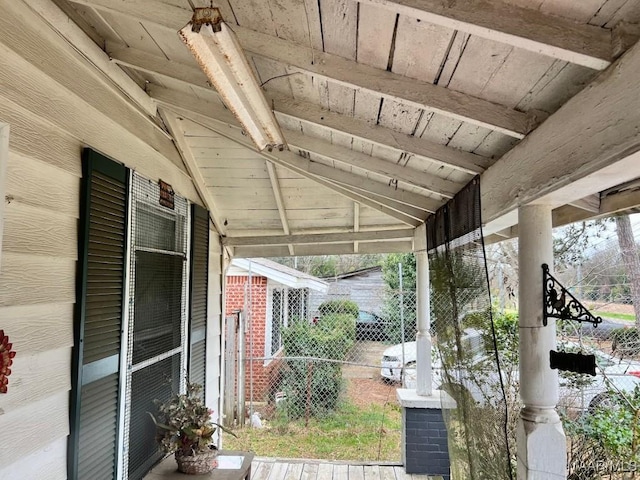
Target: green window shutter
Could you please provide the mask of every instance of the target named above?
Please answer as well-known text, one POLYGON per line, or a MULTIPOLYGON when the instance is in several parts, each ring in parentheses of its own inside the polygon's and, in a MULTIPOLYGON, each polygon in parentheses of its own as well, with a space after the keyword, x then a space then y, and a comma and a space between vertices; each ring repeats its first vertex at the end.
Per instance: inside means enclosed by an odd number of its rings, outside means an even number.
POLYGON ((205 385, 206 357, 206 332, 208 275, 209 241, 209 214, 207 210, 193 203, 192 208, 191 237, 191 260, 189 322, 189 382, 205 385))
POLYGON ((68 479, 112 480, 116 477, 118 430, 121 337, 124 307, 128 187, 129 169, 89 149, 83 151, 83 174, 80 211, 76 313, 74 332, 75 338, 72 371, 72 389, 68 459, 68 479))

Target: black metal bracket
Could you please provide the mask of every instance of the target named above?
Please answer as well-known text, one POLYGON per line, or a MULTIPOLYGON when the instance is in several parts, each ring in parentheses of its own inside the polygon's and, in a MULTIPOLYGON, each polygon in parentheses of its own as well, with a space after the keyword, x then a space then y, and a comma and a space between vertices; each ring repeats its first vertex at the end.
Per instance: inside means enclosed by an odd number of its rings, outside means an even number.
POLYGON ((556 278, 551 275, 547 264, 542 264, 543 274, 543 325, 547 326, 548 322, 548 318, 552 318, 591 323, 595 327, 602 322, 602 318, 593 316, 587 308, 582 305, 580 301, 571 294, 556 278))

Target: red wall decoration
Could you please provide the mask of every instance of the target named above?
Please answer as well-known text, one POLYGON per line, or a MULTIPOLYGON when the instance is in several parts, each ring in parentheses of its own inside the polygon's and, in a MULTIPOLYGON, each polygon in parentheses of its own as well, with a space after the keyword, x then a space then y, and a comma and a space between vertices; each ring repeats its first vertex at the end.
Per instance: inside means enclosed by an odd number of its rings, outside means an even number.
POLYGON ((9 341, 9 337, 4 335, 4 330, 0 330, 0 393, 7 393, 8 387, 8 376, 12 373, 10 368, 13 362, 16 352, 12 350, 12 345, 9 341))

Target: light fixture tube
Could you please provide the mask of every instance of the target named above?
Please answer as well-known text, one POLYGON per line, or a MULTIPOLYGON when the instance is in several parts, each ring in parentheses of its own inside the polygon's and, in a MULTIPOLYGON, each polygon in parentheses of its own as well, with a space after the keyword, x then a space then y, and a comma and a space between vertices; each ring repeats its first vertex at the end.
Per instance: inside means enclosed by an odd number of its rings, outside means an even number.
POLYGON ((222 19, 218 8, 197 8, 190 23, 179 31, 179 35, 194 56, 209 80, 221 96, 225 104, 238 120, 246 132, 260 151, 286 148, 286 143, 273 113, 233 31, 222 19))

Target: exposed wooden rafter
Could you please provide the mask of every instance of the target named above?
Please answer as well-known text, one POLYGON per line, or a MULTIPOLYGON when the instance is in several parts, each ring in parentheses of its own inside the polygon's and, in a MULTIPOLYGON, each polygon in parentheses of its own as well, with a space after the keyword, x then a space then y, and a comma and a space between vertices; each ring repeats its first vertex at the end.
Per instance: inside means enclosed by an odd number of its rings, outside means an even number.
POLYGON ((310 52, 308 47, 300 46, 278 38, 249 30, 236 27, 239 40, 246 51, 288 66, 290 71, 300 71, 322 79, 406 105, 430 111, 502 133, 520 139, 534 129, 542 119, 534 115, 521 112, 475 97, 427 82, 414 79, 349 60, 339 56, 317 51, 310 52))
POLYGON ((82 55, 104 75, 113 89, 117 90, 126 96, 144 112, 152 117, 156 115, 156 107, 154 103, 136 83, 121 69, 114 66, 107 55, 95 42, 96 38, 90 38, 74 21, 82 21, 82 16, 70 21, 69 12, 63 10, 49 0, 25 0, 26 4, 47 22, 76 50, 82 55))
MULTIPOLYGON (((285 235, 290 235, 290 230, 283 198, 276 170, 272 162, 266 160, 265 162, 269 178, 273 191, 275 199, 283 229, 285 235)), ((294 249, 292 244, 288 245, 290 255, 294 255, 294 249)))
MULTIPOLYGON (((420 188, 446 198, 450 198, 463 186, 461 184, 437 177, 418 170, 374 157, 312 137, 304 135, 297 131, 282 129, 289 144, 303 152, 310 152, 318 156, 346 165, 353 166, 385 176, 420 188)), ((232 124, 236 123, 232 115, 220 105, 196 99, 188 95, 159 87, 150 87, 149 92, 155 100, 175 107, 182 108, 232 124)))
MULTIPOLYGON (((291 147, 302 151, 303 155, 297 155, 290 152, 261 152, 267 158, 279 158, 276 163, 303 171, 315 178, 322 177, 332 183, 348 187, 391 200, 398 204, 404 204, 412 208, 412 214, 417 209, 425 212, 417 218, 424 219, 427 212, 434 212, 443 202, 434 199, 392 187, 349 172, 338 170, 332 167, 311 161, 304 155, 305 150, 298 147, 292 143, 291 147)), ((153 87, 149 91, 150 95, 160 104, 167 106, 186 115, 197 116, 218 124, 217 129, 223 131, 225 135, 229 135, 229 129, 235 129, 240 136, 239 139, 246 145, 253 148, 247 138, 242 136, 240 128, 232 115, 221 106, 205 103, 189 97, 176 101, 176 97, 168 94, 167 90, 153 87)), ((333 146, 327 144, 328 148, 333 146)))
MULTIPOLYGON (((521 139, 536 127, 542 119, 475 97, 442 87, 355 62, 342 57, 311 49, 306 45, 300 45, 238 26, 233 26, 242 47, 248 52, 277 61, 291 68, 329 81, 411 106, 425 109, 496 131, 521 139)), ((152 22, 175 31, 185 26, 191 16, 191 10, 162 3, 157 3, 146 0, 72 0, 78 3, 131 16, 139 20, 152 22)))
MULTIPOLYGON (((344 179, 349 180, 352 175, 340 175, 340 182, 324 178, 323 173, 335 174, 335 170, 329 173, 330 167, 326 167, 326 171, 316 172, 318 165, 290 151, 278 152, 269 152, 265 151, 260 153, 265 159, 310 179, 321 185, 325 186, 338 193, 388 215, 410 226, 416 226, 423 222, 427 215, 425 211, 388 197, 393 189, 389 187, 383 189, 387 195, 377 195, 362 189, 364 185, 357 187, 344 186, 344 179)), ((215 132, 248 148, 254 148, 248 137, 244 136, 239 128, 230 125, 199 114, 169 105, 165 105, 170 109, 183 116, 215 132)))
POLYGON ((173 112, 164 110, 159 111, 167 127, 175 140, 176 145, 191 176, 195 186, 200 196, 210 213, 210 216, 218 232, 222 235, 226 235, 226 230, 224 225, 221 221, 221 217, 217 210, 215 203, 205 184, 206 183, 188 144, 185 138, 184 128, 181 124, 181 120, 173 112))
POLYGON ((532 8, 525 8, 492 0, 467 0, 455 2, 444 2, 440 0, 360 0, 361 3, 376 5, 400 14, 471 34, 594 69, 604 70, 612 61, 612 51, 611 36, 608 30, 595 26, 577 23, 560 17, 546 14, 532 8))
POLYGON ((294 147, 306 152, 310 152, 317 156, 346 165, 352 166, 388 177, 390 179, 400 181, 408 185, 412 185, 446 198, 452 198, 463 185, 450 181, 407 167, 340 146, 290 130, 283 130, 288 142, 294 147))
MULTIPOLYGON (((266 94, 278 118, 286 117, 311 123, 334 131, 338 131, 366 141, 404 153, 426 159, 433 162, 472 174, 482 173, 490 165, 490 160, 475 154, 462 151, 405 134, 377 125, 372 125, 356 118, 333 112, 310 103, 271 93, 266 94)), ((111 58, 120 65, 157 76, 179 81, 191 86, 206 88, 208 96, 217 95, 209 88, 207 79, 203 72, 194 65, 185 65, 137 50, 119 45, 108 44, 107 49, 111 58)))

